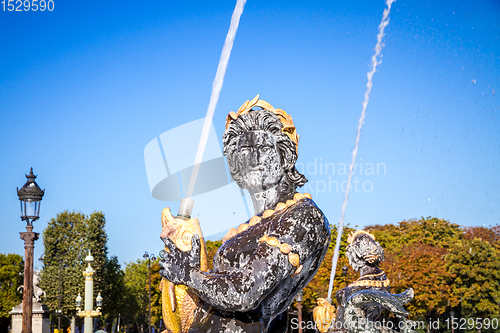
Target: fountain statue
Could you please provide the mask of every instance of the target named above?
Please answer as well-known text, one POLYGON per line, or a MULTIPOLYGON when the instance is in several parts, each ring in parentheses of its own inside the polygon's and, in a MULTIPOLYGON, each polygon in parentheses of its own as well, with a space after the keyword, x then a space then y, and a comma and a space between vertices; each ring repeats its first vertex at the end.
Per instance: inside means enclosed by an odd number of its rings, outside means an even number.
POLYGON ((223 138, 224 150, 232 176, 239 186, 247 190, 252 198, 255 214, 251 219, 228 232, 213 260, 213 269, 208 272, 206 251, 199 222, 184 213, 174 217, 168 207, 162 211, 162 239, 166 246, 160 253, 161 262, 163 318, 168 332, 213 332, 269 332, 278 333, 287 331, 287 312, 297 293, 305 287, 316 273, 327 251, 330 240, 330 227, 327 219, 308 194, 297 193, 296 189, 308 181, 295 167, 299 139, 291 116, 281 109, 277 109, 257 96, 253 100, 245 102, 238 111, 229 113, 223 138))
POLYGON ((375 240, 375 236, 363 230, 359 230, 350 234, 347 241, 346 255, 353 269, 360 272, 360 277, 346 287, 336 292, 337 305, 336 318, 333 319, 331 313, 335 312, 335 308, 323 299, 318 299, 318 306, 314 310, 314 318, 319 332, 379 333, 391 333, 397 328, 399 332, 408 333, 413 333, 414 322, 406 319, 409 313, 402 307, 413 299, 413 289, 409 288, 401 294, 390 294, 390 282, 385 273, 378 266, 380 262, 384 260, 384 250, 375 240), (385 309, 394 314, 397 319, 397 324, 391 321, 381 320, 381 313, 385 309))

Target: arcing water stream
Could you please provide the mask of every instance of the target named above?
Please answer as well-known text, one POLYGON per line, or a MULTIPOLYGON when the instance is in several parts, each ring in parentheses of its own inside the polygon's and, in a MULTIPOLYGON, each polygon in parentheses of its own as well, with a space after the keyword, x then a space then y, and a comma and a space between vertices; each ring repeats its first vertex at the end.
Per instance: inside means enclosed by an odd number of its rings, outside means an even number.
MULTIPOLYGON (((212 87, 212 92, 197 152, 193 169, 190 180, 186 198, 190 198, 193 192, 209 133, 210 127, 214 113, 222 87, 227 66, 240 20, 246 0, 238 0, 232 16, 229 30, 224 44, 217 71, 212 87)), ((382 20, 378 28, 377 41, 375 48, 375 52, 371 59, 371 69, 367 74, 368 81, 366 85, 366 90, 362 104, 363 108, 358 123, 355 146, 352 152, 352 159, 349 168, 349 173, 346 191, 342 207, 341 216, 337 233, 336 245, 332 262, 332 270, 331 274, 328 294, 328 298, 331 302, 332 289, 339 255, 339 250, 343 229, 346 208, 351 187, 351 181, 353 173, 359 145, 361 131, 364 121, 371 91, 373 85, 372 80, 378 65, 382 62, 379 59, 383 46, 382 40, 384 36, 384 29, 388 25, 391 6, 397 0, 386 0, 387 8, 384 10, 382 20)))
POLYGON ((368 81, 366 85, 366 89, 362 106, 363 106, 360 118, 359 118, 355 144, 355 147, 352 152, 352 159, 349 168, 348 182, 342 207, 341 217, 337 231, 337 235, 336 244, 332 261, 332 267, 328 294, 328 298, 331 304, 331 298, 334 278, 339 255, 339 251, 342 234, 346 208, 349 197, 349 193, 351 188, 351 181, 353 173, 359 145, 361 131, 364 121, 367 107, 373 83, 372 84, 372 79, 375 73, 377 65, 381 63, 379 59, 383 46, 382 40, 384 36, 384 30, 389 22, 389 16, 392 3, 397 0, 387 0, 386 3, 387 7, 383 13, 383 17, 378 29, 377 40, 374 53, 371 59, 371 69, 367 75, 368 81))
POLYGON ((200 165, 201 164, 209 133, 212 120, 222 87, 226 70, 241 16, 243 11, 246 0, 238 0, 232 15, 230 27, 225 40, 218 67, 215 78, 213 82, 211 95, 199 144, 190 180, 186 198, 190 198, 193 192, 200 165))

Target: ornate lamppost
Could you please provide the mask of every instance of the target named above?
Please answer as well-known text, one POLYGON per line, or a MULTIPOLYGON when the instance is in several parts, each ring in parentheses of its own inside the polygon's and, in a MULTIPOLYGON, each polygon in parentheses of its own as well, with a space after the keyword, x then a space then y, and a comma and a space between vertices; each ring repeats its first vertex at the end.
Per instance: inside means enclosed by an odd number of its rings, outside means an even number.
POLYGON ((297 305, 298 315, 298 324, 299 324, 298 328, 298 332, 301 333, 302 333, 302 304, 301 304, 303 300, 303 291, 301 290, 296 296, 297 305))
POLYGON ((93 317, 97 317, 101 315, 102 298, 99 292, 96 301, 97 308, 93 311, 93 279, 94 271, 90 264, 94 261, 89 250, 89 255, 84 259, 89 265, 83 273, 85 277, 85 292, 84 311, 80 310, 82 299, 80 292, 76 300, 76 305, 77 315, 84 318, 84 333, 93 333, 93 317))
POLYGON ((156 256, 155 258, 154 254, 149 255, 148 252, 145 252, 145 254, 143 256, 144 259, 148 259, 148 263, 149 279, 149 333, 151 333, 151 260, 155 261, 156 260, 156 256))
POLYGON ((17 193, 20 201, 21 209, 21 219, 27 223, 25 232, 20 232, 20 238, 24 240, 25 246, 24 288, 23 295, 23 306, 22 329, 22 333, 32 333, 32 312, 33 290, 33 266, 34 242, 39 238, 39 233, 33 232, 33 222, 39 219, 40 204, 44 193, 35 181, 36 176, 33 173, 32 167, 29 175, 26 175, 27 181, 21 189, 17 189, 17 193))

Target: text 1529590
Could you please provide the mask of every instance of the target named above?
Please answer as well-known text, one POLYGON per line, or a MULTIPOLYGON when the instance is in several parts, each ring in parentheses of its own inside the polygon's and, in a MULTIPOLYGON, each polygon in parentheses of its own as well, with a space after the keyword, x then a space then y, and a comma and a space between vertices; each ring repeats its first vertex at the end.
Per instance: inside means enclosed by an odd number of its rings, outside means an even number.
POLYGON ((3 6, 1 7, 3 11, 19 12, 28 11, 53 11, 55 5, 53 0, 2 0, 0 3, 3 6))

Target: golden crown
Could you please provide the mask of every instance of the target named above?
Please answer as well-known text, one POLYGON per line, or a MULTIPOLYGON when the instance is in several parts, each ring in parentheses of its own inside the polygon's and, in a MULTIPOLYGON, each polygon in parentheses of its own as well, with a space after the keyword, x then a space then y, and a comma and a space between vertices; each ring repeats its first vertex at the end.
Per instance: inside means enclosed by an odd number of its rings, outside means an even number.
POLYGON ((374 240, 375 240, 375 236, 366 231, 362 230, 358 230, 354 232, 352 232, 350 233, 347 239, 348 244, 350 245, 354 241, 355 237, 361 234, 365 234, 369 236, 374 240))
POLYGON ((248 100, 240 107, 236 113, 233 111, 229 112, 226 118, 226 130, 230 123, 241 115, 245 114, 251 111, 252 107, 259 107, 266 110, 270 111, 277 115, 283 126, 281 130, 284 133, 295 143, 297 152, 298 146, 299 136, 294 125, 292 117, 283 110, 275 108, 267 102, 259 99, 259 94, 255 98, 250 101, 248 100))

